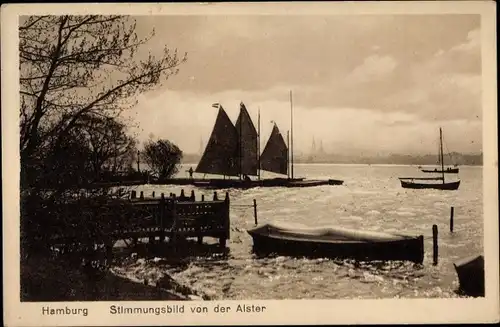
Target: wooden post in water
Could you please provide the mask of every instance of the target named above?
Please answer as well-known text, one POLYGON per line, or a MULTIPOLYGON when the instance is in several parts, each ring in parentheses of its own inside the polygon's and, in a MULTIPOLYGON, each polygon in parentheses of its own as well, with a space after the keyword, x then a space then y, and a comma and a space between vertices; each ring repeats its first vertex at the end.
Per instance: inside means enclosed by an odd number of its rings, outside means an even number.
POLYGON ((215 192, 214 190, 213 201, 217 201, 218 199, 216 190, 215 192))
POLYGON ((433 265, 437 265, 438 263, 438 227, 435 223, 432 227, 433 239, 433 265))
POLYGON ((223 214, 224 218, 224 230, 223 235, 220 236, 219 241, 219 245, 222 247, 226 247, 226 242, 230 237, 230 203, 229 192, 226 192, 226 195, 224 201, 225 206, 224 206, 223 210, 224 210, 223 214))
POLYGON ((253 199, 254 216, 255 224, 256 225, 258 225, 257 210, 257 206, 256 199, 253 199))
POLYGON ((152 194, 152 198, 155 198, 155 191, 153 191, 152 194))
POLYGON ((136 197, 136 192, 137 191, 133 190, 131 192, 131 199, 135 199, 136 197))
POLYGON ((452 205, 450 213, 450 232, 453 232, 454 224, 454 208, 452 205))
POLYGON ((204 194, 202 194, 201 199, 202 203, 203 202, 205 201, 205 197, 204 194))
POLYGON ((181 189, 180 197, 181 199, 185 198, 185 196, 184 189, 181 189))
POLYGON ((191 190, 191 193, 190 200, 194 202, 195 200, 195 194, 194 190, 191 190))
POLYGON ((142 191, 140 191, 140 198, 141 200, 144 199, 144 192, 142 191))

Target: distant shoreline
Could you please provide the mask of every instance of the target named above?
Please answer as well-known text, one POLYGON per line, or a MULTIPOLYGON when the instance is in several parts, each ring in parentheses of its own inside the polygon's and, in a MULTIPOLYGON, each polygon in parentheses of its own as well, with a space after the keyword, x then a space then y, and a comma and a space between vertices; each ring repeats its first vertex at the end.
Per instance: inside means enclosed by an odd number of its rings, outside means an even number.
MULTIPOLYGON (((437 164, 416 164, 394 163, 350 163, 328 162, 294 162, 294 165, 324 165, 347 166, 406 166, 413 167, 411 166, 433 167, 437 167, 437 164)), ((484 164, 462 164, 458 167, 482 167, 484 164)), ((181 162, 181 165, 197 165, 199 162, 181 162)), ((452 166, 448 164, 444 166, 452 166)))
MULTIPOLYGON (((400 154, 373 156, 366 156, 322 154, 318 155, 296 154, 294 157, 294 164, 323 164, 346 165, 396 165, 419 166, 439 166, 436 155, 427 154, 425 155, 414 155, 400 154)), ((483 153, 463 153, 454 152, 444 156, 444 166, 451 166, 455 164, 459 166, 483 166, 483 153)), ((196 154, 190 154, 186 153, 183 157, 183 164, 197 164, 202 156, 196 154)))

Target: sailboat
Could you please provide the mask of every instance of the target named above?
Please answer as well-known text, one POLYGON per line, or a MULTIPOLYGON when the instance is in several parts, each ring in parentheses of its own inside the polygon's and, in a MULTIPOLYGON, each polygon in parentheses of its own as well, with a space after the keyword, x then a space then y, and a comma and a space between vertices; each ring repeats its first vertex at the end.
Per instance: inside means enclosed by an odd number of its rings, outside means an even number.
POLYGON ((228 176, 238 176, 238 166, 237 155, 239 148, 237 131, 224 109, 218 104, 214 104, 213 107, 217 106, 219 110, 213 129, 202 156, 195 170, 196 173, 219 175, 228 176))
POLYGON ((216 187, 218 188, 233 187, 238 180, 231 179, 231 177, 240 177, 241 179, 243 168, 247 174, 256 169, 252 164, 247 162, 243 166, 243 146, 248 151, 248 143, 241 141, 241 135, 242 127, 246 126, 247 122, 244 117, 242 119, 243 111, 240 112, 239 123, 239 130, 231 121, 223 107, 218 103, 214 103, 212 107, 218 108, 218 114, 211 134, 201 158, 195 170, 196 173, 199 173, 223 176, 223 178, 194 181, 194 185, 199 186, 216 187))
POLYGON ((460 184, 460 180, 451 182, 446 182, 445 177, 445 173, 443 155, 443 144, 442 129, 439 127, 440 137, 439 159, 441 166, 441 170, 438 172, 442 175, 438 177, 427 177, 429 178, 421 177, 403 177, 399 178, 403 188, 418 189, 427 189, 450 190, 457 190, 460 184), (440 182, 417 182, 419 181, 442 181, 440 182))
MULTIPOLYGON (((219 111, 212 133, 201 159, 194 172, 206 174, 223 175, 225 179, 212 179, 200 181, 195 181, 195 185, 216 188, 234 187, 241 188, 257 187, 263 183, 269 185, 271 180, 276 181, 284 179, 260 180, 260 171, 264 170, 280 174, 288 174, 288 149, 278 128, 275 124, 261 156, 259 152, 259 135, 243 102, 241 102, 239 115, 235 124, 233 125, 222 106, 218 105, 219 111), (259 177, 253 180, 249 176, 259 177)), ((260 131, 260 111, 259 113, 259 133, 260 131)))
MULTIPOLYGON (((441 169, 437 168, 431 169, 421 169, 422 172, 427 173, 444 173, 457 174, 459 173, 459 169, 457 164, 456 164, 452 167, 450 167, 444 168, 442 165, 441 169)), ((449 154, 450 156, 451 159, 451 154, 449 154)), ((444 166, 444 161, 443 164, 444 166)))
POLYGON ((454 168, 449 167, 443 170, 433 169, 435 170, 427 169, 421 169, 422 172, 427 173, 450 173, 455 174, 459 173, 459 168, 455 166, 456 167, 452 167, 454 168))
MULTIPOLYGON (((293 152, 289 148, 275 122, 273 128, 262 154, 260 152, 260 110, 259 114, 258 132, 243 102, 241 102, 239 115, 235 125, 233 125, 227 114, 220 104, 211 105, 219 109, 215 124, 204 152, 195 170, 198 173, 224 176, 224 179, 193 180, 195 186, 214 188, 247 188, 261 186, 275 186, 300 187, 326 185, 340 185, 344 181, 334 180, 321 181, 317 180, 304 181, 304 178, 293 178, 293 152), (286 175, 286 178, 274 178, 261 180, 260 175, 261 170, 272 172, 277 174, 286 175), (258 177, 252 180, 250 176, 258 177)), ((293 136, 291 145, 293 146, 293 136)))

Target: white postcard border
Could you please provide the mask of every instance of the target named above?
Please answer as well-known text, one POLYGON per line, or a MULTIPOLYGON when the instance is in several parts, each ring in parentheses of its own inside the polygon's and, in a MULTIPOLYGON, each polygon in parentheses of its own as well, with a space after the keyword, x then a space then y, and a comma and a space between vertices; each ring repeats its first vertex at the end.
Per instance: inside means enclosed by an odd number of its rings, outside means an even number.
POLYGON ((21 4, 2 6, 2 154, 4 277, 4 321, 11 326, 122 325, 165 324, 172 325, 201 324, 205 325, 220 324, 336 324, 369 323, 446 323, 499 321, 498 185, 496 63, 496 7, 494 2, 472 1, 436 1, 428 2, 408 1, 402 2, 390 1, 386 2, 330 3, 260 3, 152 4, 21 4), (285 300, 263 301, 186 301, 94 302, 20 303, 19 270, 19 134, 18 128, 19 84, 12 81, 19 81, 18 34, 18 16, 47 13, 54 14, 76 13, 149 15, 154 14, 185 15, 196 14, 219 15, 244 14, 273 14, 304 15, 326 14, 330 12, 336 15, 369 14, 481 14, 483 106, 483 167, 484 241, 486 297, 477 299, 398 299, 376 300, 285 300), (109 313, 111 304, 135 307, 149 307, 171 305, 184 305, 186 313, 166 315, 113 315, 109 313), (56 308, 88 308, 89 316, 42 316, 41 311, 44 306, 56 308), (263 313, 235 313, 238 304, 253 304, 267 307, 263 313), (209 314, 189 314, 190 307, 207 306, 209 314), (224 314, 212 312, 216 305, 231 306, 232 312, 224 314))

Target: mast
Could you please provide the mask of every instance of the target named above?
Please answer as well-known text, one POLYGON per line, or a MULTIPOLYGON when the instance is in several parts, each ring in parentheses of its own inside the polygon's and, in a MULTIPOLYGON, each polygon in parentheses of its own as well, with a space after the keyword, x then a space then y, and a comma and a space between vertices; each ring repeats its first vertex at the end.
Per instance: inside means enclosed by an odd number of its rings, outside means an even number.
MULTIPOLYGON (((242 120, 244 119, 240 119, 239 126, 239 130, 240 132, 238 137, 239 149, 239 171, 238 173, 240 181, 242 178, 242 131, 242 120)), ((241 111, 241 103, 240 105, 240 113, 241 111)))
MULTIPOLYGON (((287 131, 287 146, 289 150, 290 148, 290 131, 287 131)), ((287 177, 290 178, 290 169, 287 169, 287 177)), ((288 165, 287 163, 288 167, 290 163, 288 156, 289 158, 290 153, 288 153, 287 158, 288 165)))
POLYGON ((444 163, 443 152, 442 131, 441 127, 439 128, 440 134, 440 158, 441 164, 442 178, 443 184, 445 183, 444 174, 444 163))
POLYGON ((260 180, 260 167, 261 169, 260 160, 260 106, 258 109, 258 124, 257 141, 257 151, 258 169, 258 180, 260 180))
POLYGON ((291 159, 290 157, 291 165, 291 176, 292 180, 294 177, 294 173, 293 156, 293 107, 292 92, 290 89, 290 113, 291 117, 290 121, 291 125, 290 130, 290 153, 291 159))

